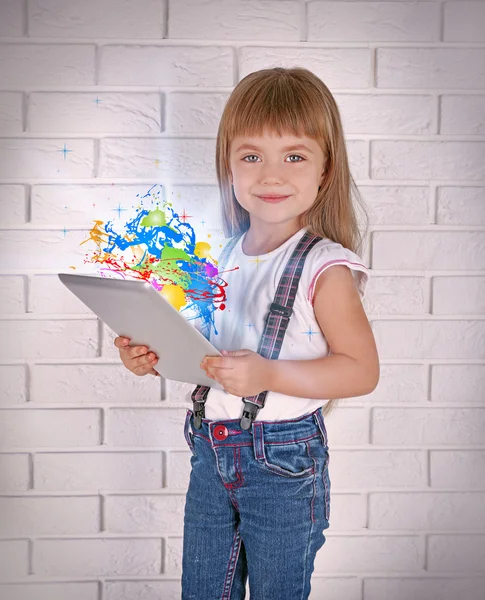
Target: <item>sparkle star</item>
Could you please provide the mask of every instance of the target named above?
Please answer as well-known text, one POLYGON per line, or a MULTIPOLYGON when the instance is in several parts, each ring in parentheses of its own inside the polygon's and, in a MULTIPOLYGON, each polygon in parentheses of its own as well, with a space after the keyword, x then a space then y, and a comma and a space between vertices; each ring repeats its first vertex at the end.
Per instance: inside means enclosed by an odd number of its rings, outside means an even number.
POLYGON ((122 217, 121 216, 121 212, 128 210, 121 207, 120 203, 119 203, 117 208, 115 209, 111 209, 118 213, 118 218, 122 217))
POLYGON ((257 269, 259 266, 259 264, 265 262, 265 260, 260 260, 258 255, 253 259, 251 259, 251 263, 252 262, 256 263, 257 269))
POLYGON ((312 330, 311 326, 310 324, 308 331, 306 331, 300 332, 309 336, 309 340, 311 341, 312 339, 312 335, 319 333, 319 330, 312 330))
POLYGON ((186 219, 191 218, 192 218, 192 216, 187 214, 184 208, 184 212, 183 213, 179 215, 180 219, 184 222, 186 222, 186 219))
POLYGON ((61 152, 64 154, 64 160, 66 160, 66 156, 68 152, 72 152, 72 150, 68 150, 66 147, 66 144, 64 144, 64 148, 58 151, 61 152))

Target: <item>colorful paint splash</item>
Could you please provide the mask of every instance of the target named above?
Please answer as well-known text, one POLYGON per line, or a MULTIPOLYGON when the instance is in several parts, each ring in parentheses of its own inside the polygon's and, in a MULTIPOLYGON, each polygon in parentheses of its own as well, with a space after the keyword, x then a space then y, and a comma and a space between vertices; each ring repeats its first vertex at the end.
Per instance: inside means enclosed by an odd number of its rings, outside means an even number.
MULTIPOLYGON (((213 314, 217 307, 221 310, 225 309, 226 296, 225 291, 227 284, 220 276, 216 262, 210 254, 211 246, 207 241, 197 241, 193 227, 182 220, 173 209, 172 204, 165 201, 160 208, 158 200, 154 208, 144 208, 141 200, 133 218, 125 223, 122 231, 116 231, 113 221, 104 222, 96 219, 88 238, 81 243, 94 242, 97 249, 90 254, 86 254, 85 262, 103 264, 99 271, 102 276, 110 276, 108 272, 124 278, 143 280, 149 282, 172 306, 189 320, 200 319, 200 331, 209 340, 211 326, 216 334, 213 314)), ((155 195, 150 193, 154 185, 143 198, 151 197, 156 199, 155 195)))

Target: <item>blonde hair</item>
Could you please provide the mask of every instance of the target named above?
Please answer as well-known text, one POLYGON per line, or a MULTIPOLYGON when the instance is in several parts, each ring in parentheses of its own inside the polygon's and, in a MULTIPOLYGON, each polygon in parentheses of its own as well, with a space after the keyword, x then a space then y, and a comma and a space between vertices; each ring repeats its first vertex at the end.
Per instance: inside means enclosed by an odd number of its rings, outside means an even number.
MULTIPOLYGON (((266 130, 282 135, 306 136, 318 142, 323 152, 325 172, 313 205, 300 216, 300 228, 306 227, 311 234, 330 239, 358 254, 367 231, 368 216, 361 196, 350 171, 342 124, 337 104, 328 87, 308 69, 300 67, 291 68, 275 67, 250 73, 237 84, 227 101, 219 125, 216 144, 216 171, 221 197, 222 222, 225 236, 230 237, 242 234, 249 229, 250 223, 249 213, 238 203, 234 195, 230 177, 230 143, 237 136, 260 136, 266 130), (366 226, 364 235, 360 234, 353 198, 357 201, 362 211, 366 226)), ((325 407, 323 414, 328 414, 338 400, 332 398, 325 407)))

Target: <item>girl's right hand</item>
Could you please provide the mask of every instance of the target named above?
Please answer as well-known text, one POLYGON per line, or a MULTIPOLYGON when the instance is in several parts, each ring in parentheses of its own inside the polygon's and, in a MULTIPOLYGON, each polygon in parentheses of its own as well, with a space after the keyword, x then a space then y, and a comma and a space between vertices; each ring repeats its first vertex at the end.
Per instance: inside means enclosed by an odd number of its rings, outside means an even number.
POLYGON ((158 357, 152 352, 148 353, 148 348, 142 345, 138 346, 129 346, 130 338, 124 337, 115 337, 114 344, 119 350, 120 357, 125 367, 137 376, 143 376, 147 374, 151 374, 157 376, 161 376, 158 372, 154 370, 153 366, 157 363, 158 357))

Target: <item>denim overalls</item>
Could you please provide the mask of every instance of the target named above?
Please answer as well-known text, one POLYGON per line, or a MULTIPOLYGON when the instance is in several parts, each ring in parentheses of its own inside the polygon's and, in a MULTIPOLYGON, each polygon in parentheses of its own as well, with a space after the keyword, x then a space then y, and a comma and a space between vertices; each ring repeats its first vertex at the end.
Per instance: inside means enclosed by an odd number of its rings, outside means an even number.
MULTIPOLYGON (((325 542, 323 531, 329 527, 330 506, 329 449, 322 408, 298 418, 280 421, 262 421, 254 420, 260 408, 264 406, 267 390, 244 400, 242 419, 212 421, 204 418, 204 405, 210 388, 198 385, 192 394, 195 409, 187 411, 184 434, 192 455, 190 480, 186 498, 184 521, 182 589, 182 600, 243 600, 246 596, 245 589, 248 575, 251 600, 307 600, 310 593, 310 580, 314 567, 315 555, 325 542)), ((291 312, 305 258, 311 248, 320 238, 306 232, 297 245, 285 268, 268 315, 258 351, 263 356, 274 359, 278 357, 291 312)), ((220 263, 225 262, 237 238, 232 238, 221 255, 220 263)))

